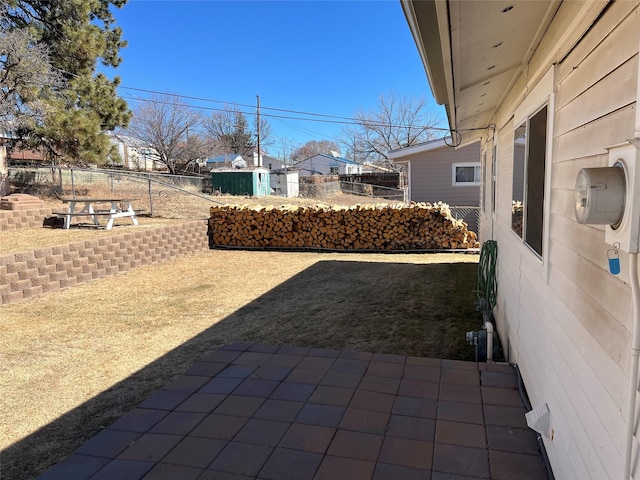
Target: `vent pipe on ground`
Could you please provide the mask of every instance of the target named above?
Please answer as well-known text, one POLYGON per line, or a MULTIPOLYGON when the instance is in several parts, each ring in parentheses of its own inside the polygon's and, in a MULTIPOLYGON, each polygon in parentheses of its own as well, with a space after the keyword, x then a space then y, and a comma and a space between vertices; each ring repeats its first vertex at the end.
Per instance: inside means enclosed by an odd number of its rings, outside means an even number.
POLYGON ((476 331, 470 331, 466 333, 466 341, 475 347, 475 362, 483 362, 485 361, 490 362, 494 361, 494 338, 495 334, 493 324, 489 321, 485 321, 482 330, 476 331))

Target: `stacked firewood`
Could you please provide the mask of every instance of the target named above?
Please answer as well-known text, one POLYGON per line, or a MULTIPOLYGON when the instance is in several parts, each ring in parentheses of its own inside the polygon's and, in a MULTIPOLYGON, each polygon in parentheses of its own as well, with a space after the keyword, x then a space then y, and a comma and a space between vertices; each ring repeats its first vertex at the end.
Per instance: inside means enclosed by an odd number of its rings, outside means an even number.
POLYGON ((209 243, 212 248, 217 246, 289 248, 310 248, 336 250, 354 250, 383 251, 465 249, 478 247, 477 234, 467 229, 465 222, 452 218, 448 205, 442 203, 432 204, 419 203, 404 207, 386 205, 343 207, 308 207, 288 206, 251 208, 231 206, 211 207, 209 223, 209 243))

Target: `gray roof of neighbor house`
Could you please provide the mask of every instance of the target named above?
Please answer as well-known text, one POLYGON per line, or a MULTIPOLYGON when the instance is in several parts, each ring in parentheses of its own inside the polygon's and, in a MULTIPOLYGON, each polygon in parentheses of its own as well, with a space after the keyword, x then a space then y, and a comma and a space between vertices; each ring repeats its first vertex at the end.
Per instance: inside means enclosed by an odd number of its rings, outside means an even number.
POLYGON ((347 159, 342 157, 329 155, 330 154, 319 153, 307 158, 307 159, 301 161, 296 163, 301 163, 312 158, 319 156, 326 157, 326 158, 334 160, 341 163, 347 164, 360 165, 360 163, 353 160, 347 159))
POLYGON ((206 159, 206 163, 220 163, 231 162, 239 157, 241 157, 242 158, 240 154, 221 154, 214 157, 211 157, 206 159))
POLYGON ((443 147, 448 146, 444 139, 434 139, 407 147, 400 148, 391 150, 388 152, 389 158, 394 159, 407 155, 431 150, 443 147))
POLYGON ((112 140, 118 141, 129 147, 138 148, 149 148, 150 146, 148 143, 138 138, 127 135, 121 134, 111 134, 110 136, 112 140))

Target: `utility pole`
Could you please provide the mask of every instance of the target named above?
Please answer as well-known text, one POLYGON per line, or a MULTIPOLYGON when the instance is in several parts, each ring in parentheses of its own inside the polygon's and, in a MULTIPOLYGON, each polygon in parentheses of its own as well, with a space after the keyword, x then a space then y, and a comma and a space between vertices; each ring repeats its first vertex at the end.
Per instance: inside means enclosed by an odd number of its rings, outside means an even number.
POLYGON ((260 139, 260 99, 259 95, 256 95, 257 99, 257 116, 256 114, 257 122, 257 147, 258 153, 257 151, 258 159, 258 167, 262 166, 261 152, 260 139))

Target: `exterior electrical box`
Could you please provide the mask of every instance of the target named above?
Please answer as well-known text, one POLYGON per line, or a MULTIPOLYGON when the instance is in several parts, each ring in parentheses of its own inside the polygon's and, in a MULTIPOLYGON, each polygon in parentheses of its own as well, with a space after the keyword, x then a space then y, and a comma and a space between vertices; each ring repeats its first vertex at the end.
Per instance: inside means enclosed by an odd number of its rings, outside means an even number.
POLYGON ((640 138, 635 138, 626 142, 607 148, 609 156, 608 167, 582 169, 578 174, 575 187, 575 215, 578 222, 584 224, 605 224, 605 242, 627 253, 640 253, 640 177, 639 155, 640 138))
POLYGON ((623 168, 625 175, 626 186, 625 191, 624 211, 620 224, 605 227, 605 242, 611 245, 615 245, 621 250, 628 253, 640 253, 640 177, 640 168, 638 164, 640 157, 637 143, 640 139, 634 139, 619 145, 613 146, 608 149, 609 155, 609 166, 623 168))
POLYGON ((578 223, 585 224, 595 224, 612 225, 613 228, 617 228, 622 220, 624 211, 626 183, 624 168, 619 164, 613 167, 593 168, 581 168, 576 181, 575 192, 575 213, 578 223))

